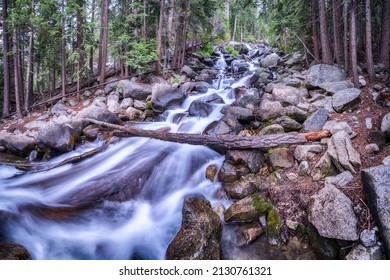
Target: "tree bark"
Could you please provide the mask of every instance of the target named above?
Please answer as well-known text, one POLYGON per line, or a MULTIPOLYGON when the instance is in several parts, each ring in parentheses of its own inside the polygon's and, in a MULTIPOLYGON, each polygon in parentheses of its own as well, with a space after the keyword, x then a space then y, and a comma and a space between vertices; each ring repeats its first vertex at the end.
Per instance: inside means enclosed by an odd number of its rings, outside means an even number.
POLYGON ((322 62, 325 64, 333 64, 333 61, 329 42, 328 35, 327 24, 326 19, 326 15, 325 0, 319 0, 319 9, 320 29, 321 46, 322 56, 322 62))
POLYGON ((350 32, 351 36, 350 40, 351 56, 351 66, 352 70, 353 82, 356 87, 359 87, 358 71, 357 56, 357 44, 356 23, 356 0, 352 0, 351 2, 350 11, 350 32))
POLYGON ((178 21, 178 25, 176 30, 176 34, 175 47, 171 65, 172 68, 179 68, 183 67, 184 61, 184 57, 186 49, 186 21, 188 5, 187 6, 187 1, 183 0, 180 3, 180 8, 178 21))
POLYGON ((168 21, 168 33, 167 31, 168 40, 167 38, 169 45, 173 42, 173 33, 172 35, 173 26, 174 8, 174 6, 175 0, 169 0, 169 4, 168 21))
POLYGON ((144 42, 146 42, 147 38, 147 28, 146 23, 147 7, 147 1, 145 0, 143 0, 143 12, 144 14, 142 20, 143 23, 142 34, 144 42))
POLYGON ((312 0, 311 14, 312 30, 313 34, 312 38, 314 57, 314 59, 318 61, 319 59, 320 61, 320 51, 318 37, 317 17, 316 6, 317 0, 312 0))
POLYGON ((237 15, 235 15, 234 18, 234 23, 232 37, 231 36, 233 42, 234 40, 235 42, 235 36, 237 24, 237 15))
POLYGON ((334 57, 337 64, 337 65, 341 66, 342 64, 342 52, 341 37, 342 31, 341 33, 342 19, 342 9, 343 5, 341 0, 333 0, 332 14, 333 30, 333 35, 334 53, 334 57))
POLYGON ((61 92, 62 96, 66 96, 66 86, 67 82, 66 71, 66 58, 65 39, 64 29, 65 27, 65 16, 64 12, 65 10, 65 2, 66 1, 62 0, 62 5, 61 9, 62 13, 62 24, 61 31, 60 46, 61 74, 61 92))
POLYGON ((344 1, 343 8, 343 18, 344 28, 343 32, 344 32, 343 38, 344 54, 344 67, 345 71, 349 71, 349 57, 348 30, 348 13, 349 5, 348 1, 344 1))
POLYGON ((16 110, 16 113, 18 118, 22 118, 23 117, 21 107, 21 98, 22 94, 21 81, 20 70, 19 68, 21 67, 19 59, 20 59, 19 52, 19 34, 18 29, 16 26, 13 31, 13 49, 14 69, 15 89, 16 110))
POLYGON ((282 145, 303 144, 307 142, 306 138, 302 135, 297 133, 289 133, 260 136, 246 137, 231 135, 202 135, 196 134, 174 133, 157 131, 145 130, 133 127, 124 127, 124 126, 107 123, 88 118, 86 120, 94 124, 101 125, 101 126, 123 131, 133 136, 145 137, 164 141, 207 146, 217 151, 222 152, 232 149, 265 149, 282 145))
POLYGON ((367 69, 369 77, 369 80, 372 81, 375 79, 375 74, 373 57, 372 46, 372 36, 371 15, 371 2, 370 0, 366 0, 365 3, 366 24, 366 49, 365 47, 366 54, 366 59, 367 69))
POLYGON ((390 0, 383 0, 382 3, 382 22, 381 27, 382 25, 381 34, 381 40, 379 58, 379 62, 383 64, 387 67, 390 67, 390 0))
POLYGON ((103 84, 105 80, 105 71, 107 59, 108 34, 108 12, 109 0, 102 0, 101 11, 101 18, 100 35, 100 39, 99 60, 99 68, 98 66, 100 73, 99 72, 100 79, 98 83, 103 84))
POLYGON ((161 66, 162 68, 161 61, 162 48, 163 32, 164 14, 165 4, 164 6, 165 0, 160 0, 160 8, 159 23, 157 37, 157 54, 156 71, 157 75, 161 75, 161 66))
MULTIPOLYGON (((77 6, 78 4, 76 17, 77 19, 77 38, 76 36, 77 44, 78 59, 77 68, 77 90, 78 92, 81 90, 80 86, 82 78, 83 80, 84 74, 84 70, 83 72, 84 66, 84 31, 83 33, 84 19, 83 13, 84 7, 84 0, 77 0, 77 6)), ((77 100, 79 100, 80 99, 79 92, 77 96, 77 100)))
MULTIPOLYGON (((29 106, 32 104, 33 100, 33 88, 34 66, 33 62, 34 52, 34 32, 35 31, 31 30, 29 41, 29 54, 27 72, 27 76, 26 87, 24 103, 24 110, 27 111, 29 110, 29 106)), ((32 5, 34 5, 34 1, 32 1, 32 5)))
MULTIPOLYGON (((94 34, 94 29, 93 25, 95 21, 95 8, 96 4, 95 1, 97 0, 92 0, 91 7, 91 21, 92 25, 91 30, 91 34, 94 34)), ((89 66, 91 74, 95 73, 94 72, 94 66, 93 68, 94 62, 94 49, 92 45, 90 49, 89 60, 89 66)))
POLYGON ((2 0, 2 9, 3 31, 3 78, 4 82, 3 99, 3 108, 2 117, 8 117, 10 113, 10 93, 11 89, 10 60, 10 55, 9 57, 10 49, 10 40, 8 32, 8 25, 7 21, 8 17, 8 0, 2 0))

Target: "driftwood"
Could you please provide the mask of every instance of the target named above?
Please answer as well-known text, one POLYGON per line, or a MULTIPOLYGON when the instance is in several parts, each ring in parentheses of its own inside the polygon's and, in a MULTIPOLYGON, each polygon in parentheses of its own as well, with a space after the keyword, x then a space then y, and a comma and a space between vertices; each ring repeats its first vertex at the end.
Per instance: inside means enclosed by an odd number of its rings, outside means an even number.
POLYGON ((175 133, 160 131, 154 131, 141 129, 139 128, 122 126, 99 121, 88 118, 86 120, 90 122, 101 126, 126 132, 130 135, 135 136, 144 137, 166 141, 196 145, 201 145, 209 147, 219 152, 223 152, 232 149, 237 149, 241 150, 246 149, 265 149, 282 145, 303 144, 307 142, 304 136, 298 133, 290 133, 260 136, 245 137, 233 135, 201 135, 197 134, 175 133))
POLYGON ((302 133, 302 134, 306 139, 308 141, 317 141, 322 139, 325 138, 331 137, 331 132, 327 130, 321 130, 319 131, 314 131, 306 133, 302 133))

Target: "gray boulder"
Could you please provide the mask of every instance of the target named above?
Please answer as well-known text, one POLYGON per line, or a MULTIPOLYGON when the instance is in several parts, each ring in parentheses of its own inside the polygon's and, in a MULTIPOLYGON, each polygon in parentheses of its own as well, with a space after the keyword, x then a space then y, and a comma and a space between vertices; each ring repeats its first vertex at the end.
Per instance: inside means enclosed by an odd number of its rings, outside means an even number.
POLYGON ((256 178, 253 174, 249 174, 230 184, 225 184, 223 185, 224 189, 228 196, 232 199, 242 199, 257 192, 258 192, 257 182, 256 178))
POLYGON ((362 170, 361 174, 362 182, 367 199, 371 210, 373 214, 380 231, 381 236, 385 246, 387 257, 390 258, 390 189, 390 166, 381 165, 379 166, 373 167, 362 170))
POLYGON ((307 95, 307 89, 299 89, 294 87, 282 85, 283 84, 276 84, 273 89, 272 94, 274 101, 278 101, 283 105, 281 106, 296 105, 304 101, 304 96, 307 95))
POLYGON ((315 112, 308 118, 305 120, 302 126, 302 131, 304 132, 308 132, 312 131, 321 130, 324 125, 328 119, 329 114, 327 110, 323 108, 320 108, 315 112))
POLYGON ((222 224, 220 218, 212 209, 209 201, 202 197, 198 196, 192 196, 185 198, 182 210, 182 224, 179 231, 169 245, 166 252, 166 258, 169 260, 219 260, 221 257, 221 250, 220 243, 222 235, 222 224))
POLYGON ((188 111, 190 116, 205 117, 207 117, 213 110, 213 106, 210 104, 209 103, 198 100, 196 100, 191 103, 191 104, 188 111))
POLYGON ((187 94, 188 93, 192 92, 203 93, 207 92, 208 89, 214 87, 210 84, 205 82, 186 82, 179 88, 181 88, 183 92, 187 94))
POLYGON ((344 187, 353 180, 353 176, 351 172, 350 171, 346 171, 334 176, 330 176, 326 178, 325 179, 325 185, 326 185, 330 184, 335 186, 344 187))
POLYGON ((320 153, 324 150, 323 149, 321 145, 311 144, 313 145, 297 145, 297 146, 294 151, 294 156, 296 160, 300 162, 303 161, 309 161, 314 158, 316 154, 320 153))
POLYGON ((354 241, 358 240, 357 225, 358 221, 353 210, 352 201, 343 193, 335 187, 331 185, 328 185, 323 188, 316 194, 311 197, 308 207, 308 218, 311 224, 313 224, 321 236, 329 238, 344 240, 354 241))
POLYGON ((346 131, 339 131, 331 137, 328 143, 328 148, 327 152, 332 160, 337 169, 341 172, 343 172, 347 170, 353 172, 351 173, 356 173, 355 168, 361 165, 360 155, 353 147, 350 139, 346 131))
POLYGON ((30 254, 27 250, 26 248, 19 244, 15 243, 1 243, 0 246, 0 260, 31 260, 32 258, 30 254))
POLYGON ((153 112, 154 111, 158 113, 161 113, 166 109, 170 108, 172 106, 181 104, 185 97, 184 92, 180 89, 169 85, 163 84, 155 84, 153 87, 152 94, 152 98, 151 100, 153 112))
MULTIPOLYGON (((76 116, 76 118, 82 119, 89 118, 104 122, 118 124, 122 123, 121 122, 117 115, 106 109, 99 107, 95 106, 91 106, 85 108, 79 112, 76 116)), ((89 124, 87 123, 86 122, 85 126, 89 124)))
POLYGON ((212 104, 223 104, 225 103, 221 96, 220 96, 216 93, 212 93, 214 94, 208 95, 197 100, 212 104))
POLYGON ((297 131, 301 129, 302 127, 302 125, 296 121, 287 116, 283 116, 279 118, 278 118, 273 122, 276 124, 278 124, 282 126, 285 132, 297 131))
POLYGON ((264 153, 259 150, 229 150, 226 154, 226 159, 234 165, 242 165, 246 167, 250 170, 251 173, 257 173, 262 165, 265 161, 264 153))
POLYGON ((277 134, 281 134, 285 132, 282 126, 278 124, 275 124, 267 126, 261 130, 258 134, 259 135, 266 135, 277 134))
POLYGON ((67 124, 59 124, 54 122, 50 122, 45 125, 40 127, 38 130, 37 142, 45 147, 55 151, 62 152, 67 152, 72 151, 76 143, 79 138, 79 134, 74 128, 67 124))
POLYGON ((267 158, 268 164, 271 169, 271 170, 275 170, 279 168, 289 168, 293 166, 293 161, 292 157, 289 152, 288 148, 277 148, 272 150, 268 153, 267 158))
POLYGON ((269 202, 260 194, 253 194, 242 199, 234 203, 226 210, 224 214, 224 218, 225 222, 247 222, 258 221, 259 217, 267 214, 273 208, 270 202, 269 202))
POLYGON ((328 152, 325 152, 324 154, 317 163, 314 167, 311 173, 312 179, 316 181, 326 178, 324 177, 332 176, 337 174, 337 170, 332 161, 331 157, 330 157, 328 152))
POLYGON ((120 95, 124 98, 130 97, 134 99, 143 100, 145 100, 151 93, 152 95, 152 86, 148 84, 146 84, 134 82, 127 80, 122 80, 118 83, 117 88, 117 90, 120 95))
POLYGON ((221 113, 228 115, 230 115, 234 117, 238 120, 242 121, 246 121, 248 122, 254 119, 253 112, 252 110, 246 108, 231 106, 225 106, 221 111, 221 113))
POLYGON ((381 125, 381 131, 385 134, 387 141, 390 141, 390 113, 387 113, 382 120, 381 125))
POLYGON ((268 67, 273 67, 277 66, 280 60, 280 58, 276 53, 272 53, 264 58, 260 63, 261 67, 267 68, 268 67))
POLYGON ((267 120, 277 118, 282 116, 283 112, 283 107, 280 102, 276 101, 271 101, 265 98, 266 99, 263 99, 260 105, 258 112, 258 118, 261 120, 267 120))
POLYGON ((32 138, 24 134, 17 134, 17 135, 6 132, 2 132, 0 135, 0 146, 3 146, 12 153, 20 156, 24 157, 28 156, 30 152, 34 149, 35 145, 35 140, 32 138))
POLYGON ((104 91, 106 95, 115 90, 118 85, 120 81, 116 80, 118 79, 114 77, 113 78, 109 78, 104 82, 108 83, 106 86, 105 85, 104 91), (109 83, 107 82, 111 82, 109 83))
POLYGON ((351 88, 354 88, 354 86, 352 82, 348 80, 344 80, 346 81, 330 82, 328 82, 322 83, 318 86, 323 89, 328 93, 331 95, 333 95, 340 91, 351 88))
POLYGON ((352 108, 358 103, 360 99, 360 95, 361 91, 359 89, 353 88, 349 88, 351 89, 346 89, 338 92, 332 96, 332 104, 333 108, 336 112, 340 113, 352 108))
POLYGON ((306 79, 306 84, 313 87, 317 87, 324 83, 329 82, 337 82, 345 80, 346 76, 346 75, 345 71, 337 67, 329 65, 323 64, 319 64, 311 67, 308 71, 306 79))
POLYGON ((295 120, 300 123, 302 123, 307 119, 308 113, 305 111, 295 106, 288 106, 283 109, 283 114, 295 120))
POLYGON ((352 249, 348 254, 346 257, 346 260, 382 260, 382 253, 381 246, 377 245, 370 247, 367 248, 360 244, 359 244, 353 248, 352 249))

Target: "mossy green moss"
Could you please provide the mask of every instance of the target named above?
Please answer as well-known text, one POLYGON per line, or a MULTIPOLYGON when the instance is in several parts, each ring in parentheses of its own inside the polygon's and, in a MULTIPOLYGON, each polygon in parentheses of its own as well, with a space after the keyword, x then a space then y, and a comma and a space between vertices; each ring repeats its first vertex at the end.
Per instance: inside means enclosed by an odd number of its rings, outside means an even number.
POLYGON ((273 208, 268 211, 267 220, 267 232, 268 240, 271 245, 277 245, 280 235, 281 223, 281 219, 279 215, 274 208, 273 208))
POLYGON ((265 200, 262 196, 258 195, 254 195, 253 197, 252 195, 252 205, 256 211, 259 216, 267 214, 269 210, 270 211, 273 208, 271 203, 265 200))

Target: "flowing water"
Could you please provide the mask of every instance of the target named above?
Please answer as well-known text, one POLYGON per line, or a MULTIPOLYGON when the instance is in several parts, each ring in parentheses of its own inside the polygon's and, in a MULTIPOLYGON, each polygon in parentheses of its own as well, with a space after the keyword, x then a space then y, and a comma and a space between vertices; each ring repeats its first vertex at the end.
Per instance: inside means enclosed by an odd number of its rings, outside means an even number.
MULTIPOLYGON (((212 164, 220 166, 224 160, 223 156, 206 147, 172 143, 143 138, 134 138, 119 139, 103 152, 95 156, 77 163, 68 164, 52 168, 65 159, 92 149, 103 144, 99 142, 86 144, 72 152, 53 159, 45 164, 41 171, 24 172, 7 165, 0 165, 0 238, 21 244, 26 247, 34 259, 164 259, 166 248, 180 227, 183 197, 190 194, 199 193, 206 197, 214 207, 218 202, 228 206, 231 202, 221 199, 218 194, 221 186, 217 181, 212 182, 205 178, 206 167, 212 164)), ((237 81, 223 78, 227 66, 221 55, 215 66, 221 72, 219 77, 213 87, 203 94, 188 97, 180 106, 164 112, 165 120, 153 123, 141 123, 140 126, 146 129, 156 129, 168 126, 172 132, 200 133, 212 122, 221 118, 220 108, 234 101, 233 88, 245 85, 250 75, 237 81), (209 116, 204 118, 187 116, 187 112, 191 103, 196 100, 216 93, 223 98, 224 104, 213 104, 214 110, 209 116)), ((228 258, 238 258, 242 256, 230 256, 228 258)))

